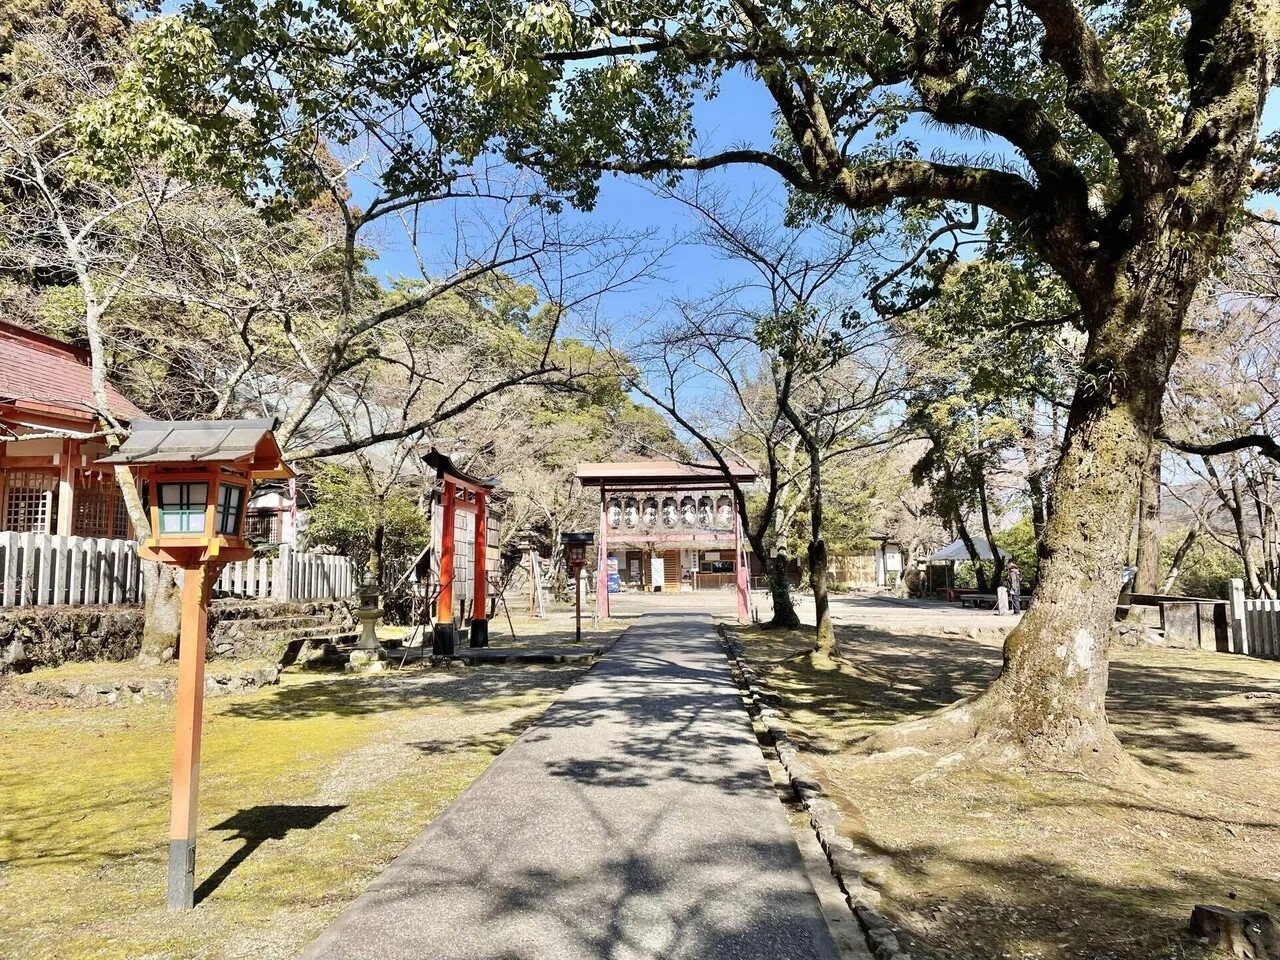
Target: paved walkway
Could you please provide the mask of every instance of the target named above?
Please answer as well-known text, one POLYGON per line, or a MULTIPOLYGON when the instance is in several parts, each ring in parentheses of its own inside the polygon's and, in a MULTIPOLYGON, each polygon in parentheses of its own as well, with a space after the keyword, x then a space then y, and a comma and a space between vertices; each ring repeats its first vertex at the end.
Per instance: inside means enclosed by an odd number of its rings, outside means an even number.
POLYGON ((607 656, 495 761, 344 913, 306 952, 308 960, 578 960, 836 960, 835 948, 713 629, 705 616, 648 614, 638 621, 607 656))

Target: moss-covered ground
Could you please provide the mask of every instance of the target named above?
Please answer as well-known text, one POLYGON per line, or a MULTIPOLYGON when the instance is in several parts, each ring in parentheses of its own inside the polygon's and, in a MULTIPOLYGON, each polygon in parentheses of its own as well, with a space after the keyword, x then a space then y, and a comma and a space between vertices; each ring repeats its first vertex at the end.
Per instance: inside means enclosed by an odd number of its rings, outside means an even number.
POLYGON ((197 910, 173 915, 164 910, 173 706, 150 701, 122 708, 75 709, 34 705, 20 697, 0 698, 0 957, 16 959, 293 958, 387 863, 579 675, 582 667, 484 667, 360 676, 286 675, 278 688, 206 701, 197 850, 197 910))
POLYGON ((1105 785, 1065 773, 986 769, 909 750, 869 757, 858 748, 864 735, 886 724, 924 714, 980 689, 998 673, 1000 638, 985 630, 981 639, 916 630, 894 633, 861 626, 837 628, 847 662, 841 670, 816 669, 796 654, 809 648, 809 635, 740 630, 746 653, 761 669, 791 732, 818 769, 825 787, 842 809, 845 831, 872 855, 867 880, 885 896, 883 908, 910 936, 913 956, 947 958, 1052 958, 1056 960, 1146 960, 1200 956, 1184 931, 1193 905, 1203 903, 1267 910, 1280 919, 1280 663, 1221 654, 1140 647, 1114 650, 1108 715, 1126 749, 1145 766, 1145 782, 1105 785))

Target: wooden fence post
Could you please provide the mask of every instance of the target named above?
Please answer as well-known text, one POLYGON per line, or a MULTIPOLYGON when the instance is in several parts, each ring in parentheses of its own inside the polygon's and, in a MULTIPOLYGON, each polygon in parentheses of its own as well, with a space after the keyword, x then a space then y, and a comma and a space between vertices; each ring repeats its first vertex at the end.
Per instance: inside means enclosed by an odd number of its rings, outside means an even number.
POLYGON ((1233 578, 1229 581, 1230 587, 1230 616, 1232 635, 1232 652, 1248 655, 1249 651, 1249 643, 1247 619, 1245 605, 1244 581, 1239 578, 1233 578))
POLYGON ((292 547, 287 544, 281 544, 279 548, 279 555, 274 567, 270 595, 273 600, 280 601, 289 601, 289 573, 291 566, 292 547))

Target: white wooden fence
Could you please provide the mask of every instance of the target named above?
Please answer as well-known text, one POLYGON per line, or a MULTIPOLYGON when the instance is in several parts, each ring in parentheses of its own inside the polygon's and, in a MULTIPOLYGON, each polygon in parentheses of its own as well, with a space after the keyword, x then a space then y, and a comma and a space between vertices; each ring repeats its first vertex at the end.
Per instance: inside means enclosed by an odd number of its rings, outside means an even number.
POLYGON ((1233 578, 1230 582, 1230 614, 1232 639, 1231 644, 1232 652, 1261 658, 1280 659, 1280 600, 1268 599, 1246 599, 1243 580, 1233 578))
MULTIPOLYGON (((62 605, 137 604, 143 600, 141 569, 136 542, 121 539, 66 537, 31 533, 0 532, 0 608, 62 605)), ((225 596, 282 600, 338 599, 353 595, 358 583, 353 562, 344 557, 303 552, 283 545, 278 558, 256 558, 226 565, 216 585, 216 593, 225 596)))
POLYGON ((138 603, 141 597, 140 564, 135 543, 129 540, 60 536, 30 533, 0 532, 0 607, 138 603))
POLYGON ((346 557, 298 551, 286 545, 281 545, 278 558, 255 558, 226 565, 215 587, 216 592, 227 596, 284 600, 336 599, 351 596, 357 588, 355 564, 346 557))

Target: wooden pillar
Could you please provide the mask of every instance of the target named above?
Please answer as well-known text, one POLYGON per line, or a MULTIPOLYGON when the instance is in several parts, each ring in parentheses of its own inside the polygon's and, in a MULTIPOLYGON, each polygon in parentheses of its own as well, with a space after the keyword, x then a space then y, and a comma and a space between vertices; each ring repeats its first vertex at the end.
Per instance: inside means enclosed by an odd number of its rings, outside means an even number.
POLYGON ((57 527, 52 532, 60 536, 71 536, 74 506, 74 466, 72 452, 72 439, 63 439, 59 462, 59 469, 57 503, 57 527))
POLYGON ((474 557, 474 573, 472 615, 470 642, 472 647, 483 647, 488 645, 487 582, 486 555, 487 542, 488 498, 484 491, 476 491, 476 499, 474 557))
POLYGON ((749 588, 748 574, 745 553, 742 542, 740 516, 735 509, 734 514, 734 536, 738 618, 740 622, 745 623, 750 621, 749 606, 749 588))
POLYGON ((453 584, 455 572, 454 539, 456 512, 456 489, 453 483, 446 481, 443 484, 441 507, 440 557, 439 563, 440 590, 437 602, 437 622, 444 624, 453 625, 453 584))
POLYGON ((218 572, 203 565, 183 567, 181 623, 179 645, 179 668, 172 789, 167 906, 171 910, 187 910, 193 907, 199 771, 207 622, 208 587, 218 572))
POLYGON ((608 589, 608 541, 607 498, 605 486, 601 484, 601 492, 598 563, 597 576, 597 615, 600 620, 608 619, 610 615, 610 607, 608 589))

